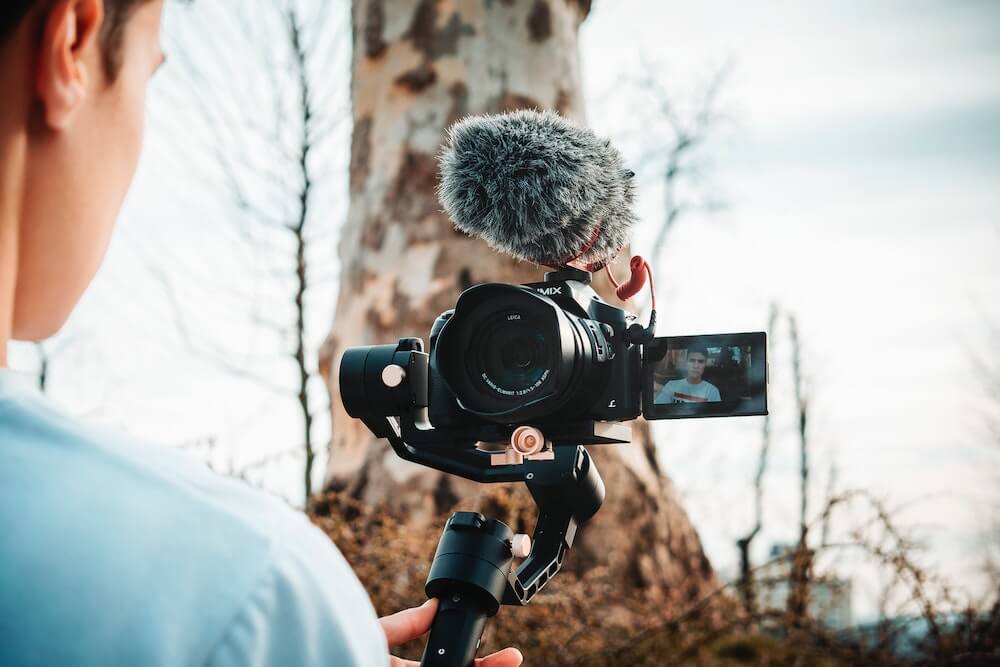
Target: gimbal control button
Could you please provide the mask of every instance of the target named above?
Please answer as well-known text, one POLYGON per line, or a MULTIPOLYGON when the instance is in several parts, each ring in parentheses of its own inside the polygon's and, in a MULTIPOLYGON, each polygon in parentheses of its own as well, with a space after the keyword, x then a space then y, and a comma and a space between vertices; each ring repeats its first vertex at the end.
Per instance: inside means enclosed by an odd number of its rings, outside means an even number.
POLYGON ((381 373, 381 378, 384 384, 390 388, 395 388, 400 386, 406 377, 406 371, 400 366, 395 364, 391 364, 385 367, 384 367, 381 373))
POLYGON ((423 340, 417 337, 408 337, 399 339, 397 346, 397 351, 423 351, 423 340))

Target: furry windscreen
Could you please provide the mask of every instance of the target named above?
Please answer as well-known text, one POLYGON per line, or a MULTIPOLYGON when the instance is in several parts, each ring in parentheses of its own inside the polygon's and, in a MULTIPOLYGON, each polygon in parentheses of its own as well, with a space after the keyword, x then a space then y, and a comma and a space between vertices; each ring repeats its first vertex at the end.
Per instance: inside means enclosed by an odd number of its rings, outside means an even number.
POLYGON ((557 266, 575 257, 593 240, 593 246, 578 258, 595 269, 609 261, 628 243, 631 228, 635 221, 633 173, 624 167, 621 154, 610 142, 550 111, 523 110, 497 115, 477 116, 463 119, 450 128, 447 142, 440 157, 439 200, 459 231, 484 239, 495 250, 539 264, 557 266))

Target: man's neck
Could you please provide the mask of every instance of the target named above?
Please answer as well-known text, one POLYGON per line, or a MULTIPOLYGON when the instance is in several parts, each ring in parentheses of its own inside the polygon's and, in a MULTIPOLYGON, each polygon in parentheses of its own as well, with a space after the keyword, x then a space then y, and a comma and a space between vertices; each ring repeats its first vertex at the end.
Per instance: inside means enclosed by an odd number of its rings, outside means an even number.
POLYGON ((25 159, 26 139, 23 134, 12 133, 0 125, 0 368, 7 367, 7 346, 13 332, 13 314, 18 262, 18 237, 22 189, 21 185, 25 159))
POLYGON ((6 97, 0 108, 0 368, 7 367, 7 346, 12 336, 19 253, 19 232, 25 175, 27 167, 29 102, 32 88, 31 69, 20 55, 28 52, 31 37, 29 29, 22 29, 0 44, 0 89, 6 97))
POLYGON ((702 378, 700 377, 701 376, 697 377, 688 376, 687 381, 691 384, 698 384, 702 382, 702 378))

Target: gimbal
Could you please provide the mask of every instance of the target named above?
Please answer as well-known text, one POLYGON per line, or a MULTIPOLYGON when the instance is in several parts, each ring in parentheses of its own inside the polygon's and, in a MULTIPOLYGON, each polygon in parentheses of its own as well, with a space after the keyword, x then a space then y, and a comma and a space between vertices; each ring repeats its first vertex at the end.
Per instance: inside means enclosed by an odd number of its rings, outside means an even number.
POLYGON ((346 349, 340 367, 342 402, 349 415, 361 419, 376 437, 385 438, 400 458, 481 483, 524 481, 539 511, 532 539, 516 534, 503 523, 474 512, 457 512, 448 519, 434 556, 425 587, 426 595, 441 600, 420 665, 427 667, 471 667, 488 617, 495 615, 502 604, 524 605, 557 574, 580 526, 597 512, 605 497, 605 486, 592 458, 583 445, 628 443, 631 429, 623 424, 587 421, 566 425, 510 425, 489 423, 433 429, 427 422, 428 357, 419 338, 403 338, 397 344, 346 349), (510 443, 503 453, 480 450, 478 443, 510 443), (526 559, 514 570, 514 557, 526 559))

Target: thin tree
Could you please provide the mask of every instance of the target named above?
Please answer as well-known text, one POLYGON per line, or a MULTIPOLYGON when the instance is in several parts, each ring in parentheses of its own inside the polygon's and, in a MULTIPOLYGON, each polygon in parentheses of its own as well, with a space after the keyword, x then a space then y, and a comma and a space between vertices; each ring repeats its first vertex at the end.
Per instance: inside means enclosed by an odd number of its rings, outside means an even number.
MULTIPOLYGON (((316 296, 317 287, 331 293, 333 255, 327 250, 336 222, 319 196, 330 197, 336 189, 335 152, 348 115, 330 68, 335 67, 337 50, 345 39, 339 2, 279 2, 254 2, 251 10, 240 2, 212 3, 208 7, 193 6, 171 37, 177 44, 171 51, 178 73, 176 109, 161 121, 179 131, 183 122, 192 140, 179 147, 178 165, 192 178, 218 185, 229 201, 223 223, 233 229, 235 254, 244 254, 260 288, 255 292, 224 286, 225 297, 252 309, 252 325, 264 331, 286 364, 295 368, 291 386, 276 380, 252 362, 233 358, 226 345, 190 323, 212 305, 193 305, 177 284, 177 273, 197 273, 161 260, 148 261, 167 294, 181 338, 189 350, 225 370, 251 380, 295 401, 301 420, 302 441, 238 469, 256 468, 295 454, 302 457, 302 489, 307 502, 312 493, 318 444, 327 441, 316 429, 317 416, 329 413, 309 330, 316 309, 326 310, 328 300, 316 296), (246 72, 233 68, 234 61, 244 64, 246 72)), ((192 280, 218 284, 218 276, 201 273, 192 280)))
POLYGON ((53 366, 59 358, 64 356, 69 348, 79 346, 88 337, 72 330, 68 332, 63 331, 52 338, 32 343, 37 359, 36 372, 38 390, 44 394, 49 392, 51 388, 51 379, 53 366))
POLYGON ((797 321, 794 315, 788 315, 790 341, 792 349, 792 366, 797 417, 796 431, 799 447, 799 482, 800 486, 799 529, 798 542, 792 557, 790 583, 790 594, 788 600, 788 611, 792 627, 799 625, 807 619, 809 596, 809 582, 812 566, 812 554, 809 549, 808 538, 809 531, 808 500, 810 472, 808 429, 809 401, 804 382, 801 355, 801 345, 797 321))
POLYGON ((656 174, 662 188, 662 211, 649 255, 652 261, 657 264, 666 248, 669 235, 682 218, 698 211, 715 212, 726 205, 714 190, 705 186, 704 164, 708 144, 720 131, 727 117, 720 109, 720 97, 731 74, 732 65, 729 61, 717 69, 692 98, 689 105, 678 104, 678 95, 665 85, 662 69, 644 58, 641 75, 634 84, 650 107, 649 124, 644 124, 642 141, 645 146, 640 159, 639 173, 650 171, 656 174))
MULTIPOLYGON (((751 554, 752 543, 763 528, 763 517, 764 479, 767 468, 771 441, 771 429, 770 416, 765 414, 762 424, 761 441, 753 483, 754 493, 754 524, 746 535, 737 540, 740 562, 739 587, 745 610, 752 617, 756 612, 756 595, 751 554)), ((772 302, 769 312, 767 332, 773 344, 775 330, 780 310, 776 303, 772 302)))
POLYGON ((47 388, 49 375, 49 368, 51 361, 51 357, 49 352, 46 348, 46 343, 43 341, 35 344, 35 349, 38 356, 38 388, 43 394, 47 392, 47 388))

